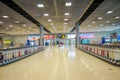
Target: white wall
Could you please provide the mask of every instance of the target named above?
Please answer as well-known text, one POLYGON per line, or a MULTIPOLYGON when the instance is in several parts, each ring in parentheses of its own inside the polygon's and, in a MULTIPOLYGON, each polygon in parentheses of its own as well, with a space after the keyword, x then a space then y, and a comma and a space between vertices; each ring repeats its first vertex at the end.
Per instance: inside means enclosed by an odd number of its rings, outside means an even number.
POLYGON ((94 44, 99 43, 100 43, 102 38, 102 37, 109 36, 110 33, 108 32, 95 32, 94 34, 94 38, 92 39, 90 39, 90 43, 94 43, 92 44, 96 43, 94 44))
POLYGON ((3 37, 3 40, 11 40, 12 41, 14 45, 18 46, 25 45, 27 40, 27 35, 18 35, 16 36, 7 36, 3 37))
POLYGON ((12 36, 13 40, 13 42, 17 45, 23 45, 21 44, 26 45, 26 40, 27 42, 28 36, 26 35, 19 35, 17 36, 12 36))

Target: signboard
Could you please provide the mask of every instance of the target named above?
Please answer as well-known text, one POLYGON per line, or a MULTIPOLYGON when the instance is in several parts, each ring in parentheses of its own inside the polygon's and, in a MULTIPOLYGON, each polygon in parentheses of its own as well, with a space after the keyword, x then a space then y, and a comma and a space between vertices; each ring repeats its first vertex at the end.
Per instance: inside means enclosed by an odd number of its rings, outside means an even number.
POLYGON ((76 34, 69 34, 67 35, 68 39, 75 38, 76 36, 76 34))
POLYGON ((54 35, 44 35, 44 39, 54 39, 54 35))
POLYGON ((118 41, 120 41, 120 35, 118 35, 118 41))
POLYGON ((28 36, 28 40, 34 41, 32 40, 37 40, 41 37, 38 35, 31 35, 33 36, 28 36))
POLYGON ((79 36, 81 39, 90 38, 94 38, 94 34, 92 33, 81 33, 83 34, 79 34, 79 36))

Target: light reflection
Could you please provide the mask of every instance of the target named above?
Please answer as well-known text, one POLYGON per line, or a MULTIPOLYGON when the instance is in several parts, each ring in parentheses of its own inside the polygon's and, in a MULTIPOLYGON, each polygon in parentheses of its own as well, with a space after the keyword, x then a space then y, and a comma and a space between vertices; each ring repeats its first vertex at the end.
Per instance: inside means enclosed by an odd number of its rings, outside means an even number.
POLYGON ((90 67, 90 71, 93 71, 92 67, 91 69, 90 67))
POLYGON ((47 57, 52 57, 53 55, 53 54, 50 50, 50 46, 47 50, 46 48, 46 53, 44 53, 44 57, 49 58, 47 57))
POLYGON ((73 58, 77 56, 76 55, 75 50, 69 50, 68 52, 68 56, 69 58, 73 58))
POLYGON ((86 65, 86 68, 89 68, 89 65, 86 65))

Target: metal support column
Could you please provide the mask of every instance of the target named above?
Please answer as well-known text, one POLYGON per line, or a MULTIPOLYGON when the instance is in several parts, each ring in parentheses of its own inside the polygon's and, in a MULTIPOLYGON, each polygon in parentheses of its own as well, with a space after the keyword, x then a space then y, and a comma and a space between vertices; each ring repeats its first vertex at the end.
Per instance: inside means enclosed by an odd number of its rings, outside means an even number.
POLYGON ((80 26, 77 22, 75 25, 76 35, 76 48, 79 47, 80 43, 79 33, 80 29, 79 31, 80 26))
POLYGON ((40 46, 44 46, 44 28, 41 24, 40 27, 40 39, 39 44, 40 46))

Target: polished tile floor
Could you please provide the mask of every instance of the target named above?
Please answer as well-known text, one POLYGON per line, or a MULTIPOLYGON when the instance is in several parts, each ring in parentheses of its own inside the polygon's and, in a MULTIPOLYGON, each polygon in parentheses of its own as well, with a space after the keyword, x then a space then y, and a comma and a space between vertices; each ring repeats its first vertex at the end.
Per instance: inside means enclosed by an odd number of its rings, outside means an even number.
POLYGON ((60 47, 56 46, 52 46, 50 47, 45 47, 47 48, 43 51, 29 57, 11 64, 1 67, 0 68, 0 80, 120 80, 120 67, 117 67, 109 64, 96 58, 70 46, 69 47, 63 46, 60 47))

